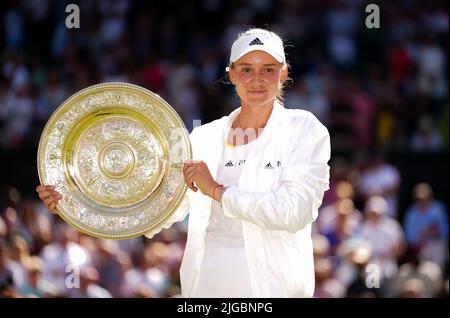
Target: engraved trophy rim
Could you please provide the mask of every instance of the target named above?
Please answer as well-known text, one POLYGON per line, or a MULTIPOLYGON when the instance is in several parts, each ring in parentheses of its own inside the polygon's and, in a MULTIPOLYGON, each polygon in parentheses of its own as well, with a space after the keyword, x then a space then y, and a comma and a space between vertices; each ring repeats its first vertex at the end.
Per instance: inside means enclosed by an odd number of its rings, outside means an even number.
POLYGON ((38 175, 41 184, 51 184, 56 186, 56 190, 62 193, 63 197, 56 207, 56 212, 67 223, 81 232, 97 238, 124 239, 136 237, 150 233, 156 234, 173 223, 171 216, 180 205, 187 191, 182 172, 183 161, 192 158, 192 150, 187 129, 179 115, 163 98, 149 90, 138 85, 121 82, 107 82, 86 87, 67 98, 54 112, 49 118, 41 134, 38 147, 37 159, 38 175), (116 136, 124 139, 119 141, 114 139, 106 141, 97 136, 104 137, 104 123, 135 127, 138 137, 125 134, 116 136), (80 153, 87 148, 79 142, 92 136, 101 139, 102 146, 93 147, 98 156, 87 153, 79 158, 94 160, 94 164, 77 165, 80 153), (80 173, 92 166, 100 167, 97 172, 93 167, 94 173, 109 181, 105 182, 106 186, 94 178, 86 181, 87 172, 80 173), (123 187, 128 188, 129 201, 122 199, 123 187), (95 183, 97 192, 88 187, 95 183), (111 189, 115 189, 113 193, 105 193, 111 189), (143 148, 140 154, 137 148, 143 148))

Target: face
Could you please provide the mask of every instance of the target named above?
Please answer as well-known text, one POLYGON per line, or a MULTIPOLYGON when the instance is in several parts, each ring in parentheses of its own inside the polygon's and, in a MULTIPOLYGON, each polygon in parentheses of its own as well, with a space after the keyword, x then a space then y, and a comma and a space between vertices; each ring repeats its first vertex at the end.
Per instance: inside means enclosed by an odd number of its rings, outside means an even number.
POLYGON ((231 82, 235 85, 237 93, 241 100, 241 104, 250 105, 260 105, 273 104, 278 95, 282 85, 287 77, 287 67, 284 66, 268 53, 261 51, 252 51, 239 58, 230 69, 229 74, 231 82))
POLYGON ((367 219, 375 223, 376 222, 381 218, 380 214, 379 214, 374 211, 370 211, 368 212, 367 213, 367 219))

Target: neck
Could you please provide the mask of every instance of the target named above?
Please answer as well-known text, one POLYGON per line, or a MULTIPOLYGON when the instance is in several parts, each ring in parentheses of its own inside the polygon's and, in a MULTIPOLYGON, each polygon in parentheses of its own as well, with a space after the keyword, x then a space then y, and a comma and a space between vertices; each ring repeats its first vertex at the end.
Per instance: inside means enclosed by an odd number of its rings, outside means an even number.
POLYGON ((261 105, 255 106, 242 103, 241 106, 241 111, 235 120, 233 126, 235 128, 239 128, 243 129, 252 128, 256 129, 260 128, 264 128, 272 112, 274 106, 274 102, 268 105, 261 105))

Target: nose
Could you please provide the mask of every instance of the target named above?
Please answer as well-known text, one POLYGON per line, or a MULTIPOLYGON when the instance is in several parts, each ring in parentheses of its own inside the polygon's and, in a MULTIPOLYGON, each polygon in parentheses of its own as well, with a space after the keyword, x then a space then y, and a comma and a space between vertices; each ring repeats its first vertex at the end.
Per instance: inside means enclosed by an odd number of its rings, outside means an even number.
POLYGON ((263 78, 261 74, 259 73, 261 72, 253 72, 253 74, 251 76, 250 81, 253 82, 261 82, 263 78))

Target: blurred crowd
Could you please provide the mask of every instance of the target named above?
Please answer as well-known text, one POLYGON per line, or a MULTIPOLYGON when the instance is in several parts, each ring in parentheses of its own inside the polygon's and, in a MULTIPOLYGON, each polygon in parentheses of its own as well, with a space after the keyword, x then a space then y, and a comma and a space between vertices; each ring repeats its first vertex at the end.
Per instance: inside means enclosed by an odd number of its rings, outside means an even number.
MULTIPOLYGON (((238 101, 225 73, 231 44, 239 32, 251 26, 267 27, 286 38, 286 50, 292 81, 285 94, 285 107, 306 109, 314 113, 329 129, 332 144, 331 183, 313 228, 313 239, 316 274, 316 297, 448 297, 448 205, 435 197, 435 189, 441 185, 424 182, 402 183, 401 167, 389 162, 384 154, 394 151, 407 151, 411 156, 448 153, 448 3, 444 1, 401 0, 380 2, 381 26, 378 30, 365 27, 365 6, 371 2, 354 0, 321 0, 317 1, 275 0, 224 1, 216 0, 180 1, 83 0, 79 1, 8 0, 0 2, 0 153, 5 154, 28 150, 35 153, 42 129, 54 110, 70 95, 90 85, 110 81, 128 82, 143 86, 160 95, 179 113, 190 132, 196 119, 205 123, 227 114, 237 106, 238 101), (80 10, 80 29, 67 29, 65 8, 68 3, 78 3, 80 10), (402 187, 408 191, 408 203, 405 208, 399 204, 399 193, 402 187)), ((186 220, 163 232, 151 240, 140 238, 118 241, 96 239, 75 231, 58 217, 50 214, 31 191, 16 186, 2 171, 0 183, 0 296, 15 297, 175 297, 179 295, 179 268, 186 237, 186 220)), ((35 165, 35 158, 29 158, 28 165, 35 165)))
MULTIPOLYGON (((364 170, 357 188, 349 181, 334 181, 313 228, 313 245, 315 264, 316 284, 315 297, 335 298, 344 297, 448 297, 448 211, 444 205, 433 197, 433 190, 428 183, 418 183, 413 190, 414 201, 407 210, 403 222, 399 222, 384 193, 361 190, 365 178, 372 178, 383 169, 393 169, 383 164, 377 167, 377 172, 364 170), (363 211, 356 209, 356 202, 365 202, 363 211)), ((142 237, 120 241, 93 238, 76 231, 55 215, 49 213, 40 201, 30 196, 23 197, 17 189, 11 187, 2 197, 3 210, 0 219, 0 296, 13 297, 180 297, 179 269, 186 241, 187 219, 160 233, 150 241, 142 237)), ((393 177, 388 191, 394 195, 400 179, 393 177)))
MULTIPOLYGON (((386 198, 386 192, 369 193, 362 187, 366 177, 375 178, 372 171, 363 171, 358 190, 350 181, 340 181, 335 184, 336 200, 320 209, 317 221, 313 225, 313 244, 316 280, 315 297, 406 297, 411 298, 448 297, 448 211, 444 205, 433 197, 433 190, 428 183, 418 183, 413 190, 414 201, 407 210, 404 219, 400 222, 395 216, 394 211, 386 198), (362 212, 355 207, 355 200, 364 202, 362 212)), ((384 189, 394 195, 399 181, 393 176, 390 185, 384 189)), ((383 169, 393 169, 387 165, 380 165, 377 169, 379 173, 383 169)))
POLYGON ((42 204, 33 198, 22 198, 17 189, 11 188, 6 197, 9 204, 0 219, 0 297, 73 297, 82 298, 139 297, 176 297, 180 295, 179 269, 186 239, 186 223, 182 222, 160 233, 151 240, 141 237, 119 241, 93 238, 76 231, 56 215, 50 214, 42 204))

